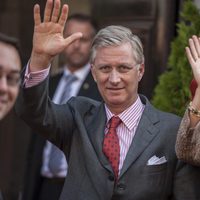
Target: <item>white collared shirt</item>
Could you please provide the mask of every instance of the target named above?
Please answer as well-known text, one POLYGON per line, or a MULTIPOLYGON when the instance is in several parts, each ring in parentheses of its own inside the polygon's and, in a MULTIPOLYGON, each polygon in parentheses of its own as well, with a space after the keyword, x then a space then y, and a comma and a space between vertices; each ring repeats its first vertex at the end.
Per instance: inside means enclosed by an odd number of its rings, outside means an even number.
MULTIPOLYGON (((145 107, 142 103, 139 97, 139 95, 137 99, 130 107, 129 107, 117 116, 122 120, 122 122, 116 129, 119 140, 120 150, 120 156, 119 171, 119 175, 121 170, 125 159, 132 142, 133 139, 140 120, 145 107)), ((106 115, 107 117, 107 122, 105 130, 105 134, 107 134, 109 124, 109 120, 114 116, 115 116, 109 109, 105 104, 106 115)))

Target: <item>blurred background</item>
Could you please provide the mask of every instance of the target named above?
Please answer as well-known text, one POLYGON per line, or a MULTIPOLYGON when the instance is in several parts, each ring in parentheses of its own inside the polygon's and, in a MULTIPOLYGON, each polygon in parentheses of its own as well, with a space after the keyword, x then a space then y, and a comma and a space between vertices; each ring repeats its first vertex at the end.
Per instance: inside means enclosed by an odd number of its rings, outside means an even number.
MULTIPOLYGON (((80 12, 91 14, 96 20, 99 28, 112 24, 124 25, 132 29, 137 34, 140 36, 143 42, 145 50, 146 64, 146 75, 143 79, 140 88, 141 92, 145 94, 147 97, 151 97, 152 91, 157 81, 157 76, 165 70, 170 48, 170 42, 176 34, 176 24, 179 19, 179 14, 183 0, 65 0, 61 1, 68 4, 70 8, 70 14, 80 12)), ((0 7, 0 31, 16 37, 20 39, 23 52, 24 64, 28 59, 31 51, 33 27, 33 7, 35 3, 39 3, 43 11, 46 0, 1 0, 0 7)))

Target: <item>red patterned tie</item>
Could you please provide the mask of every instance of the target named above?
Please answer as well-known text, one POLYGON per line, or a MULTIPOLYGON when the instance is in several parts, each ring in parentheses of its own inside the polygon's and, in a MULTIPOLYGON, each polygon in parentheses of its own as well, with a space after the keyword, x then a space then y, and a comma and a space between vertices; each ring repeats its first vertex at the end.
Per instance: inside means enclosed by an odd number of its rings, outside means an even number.
POLYGON ((103 144, 103 151, 106 156, 108 159, 113 169, 115 175, 116 181, 118 177, 119 167, 120 153, 120 149, 119 140, 116 131, 117 126, 121 123, 121 121, 119 117, 112 117, 110 121, 110 125, 108 131, 108 132, 105 136, 103 144))

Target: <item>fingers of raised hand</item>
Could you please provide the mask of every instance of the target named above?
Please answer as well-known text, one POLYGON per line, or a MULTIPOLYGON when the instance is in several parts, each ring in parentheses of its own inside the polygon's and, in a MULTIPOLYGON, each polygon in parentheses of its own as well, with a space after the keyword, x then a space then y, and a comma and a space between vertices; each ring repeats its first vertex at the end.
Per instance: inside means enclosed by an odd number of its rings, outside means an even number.
POLYGON ((200 73, 199 68, 200 70, 198 63, 194 60, 193 56, 189 47, 186 47, 186 54, 189 62, 191 66, 194 77, 197 82, 198 80, 200 77, 199 78, 200 73))
POLYGON ((189 41, 189 45, 191 52, 192 56, 195 62, 198 58, 198 54, 194 43, 194 39, 192 38, 190 38, 189 41))
POLYGON ((189 47, 187 47, 185 48, 187 57, 189 62, 191 65, 192 67, 193 65, 195 62, 195 61, 192 55, 191 51, 189 47))
POLYGON ((189 45, 191 52, 192 58, 193 56, 194 61, 197 61, 198 58, 199 60, 200 56, 200 47, 199 38, 198 40, 197 36, 193 36, 193 37, 189 39, 189 45))
POLYGON ((40 7, 37 3, 34 7, 34 22, 36 26, 40 24, 41 22, 40 9, 40 7))
POLYGON ((200 58, 200 45, 198 37, 194 35, 192 38, 193 38, 195 47, 198 55, 198 58, 200 58))
POLYGON ((58 19, 60 11, 60 0, 55 0, 54 5, 54 6, 52 14, 51 21, 55 23, 59 20, 58 19))
POLYGON ((49 22, 51 18, 51 14, 53 6, 53 0, 47 0, 44 13, 44 22, 49 22))
POLYGON ((80 32, 76 32, 78 33, 75 33, 71 35, 65 39, 65 46, 67 46, 72 43, 76 40, 81 38, 82 37, 82 33, 80 32))
POLYGON ((47 0, 46 7, 45 5, 44 18, 44 22, 51 22, 49 21, 56 23, 58 22, 61 26, 65 26, 64 25, 67 19, 68 11, 68 7, 69 6, 65 5, 62 7, 62 11, 60 15, 60 10, 61 4, 60 0, 55 0, 54 2, 54 6, 53 4, 53 0, 47 0))
POLYGON ((62 10, 58 23, 62 26, 64 26, 67 19, 68 13, 68 7, 65 3, 65 5, 63 5, 62 10))

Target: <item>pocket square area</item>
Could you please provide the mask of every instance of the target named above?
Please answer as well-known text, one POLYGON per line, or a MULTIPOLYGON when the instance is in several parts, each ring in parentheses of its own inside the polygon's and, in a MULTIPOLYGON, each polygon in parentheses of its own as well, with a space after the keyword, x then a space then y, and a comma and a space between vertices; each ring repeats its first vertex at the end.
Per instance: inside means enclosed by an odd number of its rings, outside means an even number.
POLYGON ((147 163, 147 165, 159 165, 167 162, 166 158, 165 157, 165 156, 160 157, 160 158, 154 155, 154 156, 149 159, 147 163))

